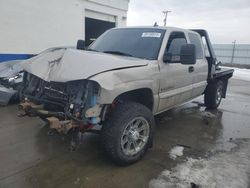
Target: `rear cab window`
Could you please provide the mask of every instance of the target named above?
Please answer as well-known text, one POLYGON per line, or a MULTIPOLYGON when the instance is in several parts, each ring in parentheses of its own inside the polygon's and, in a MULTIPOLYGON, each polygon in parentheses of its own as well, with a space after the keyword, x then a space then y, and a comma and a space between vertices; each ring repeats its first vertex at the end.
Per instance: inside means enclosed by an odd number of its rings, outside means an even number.
POLYGON ((194 33, 188 33, 188 36, 191 44, 194 44, 196 48, 196 59, 204 59, 204 49, 203 44, 201 40, 201 38, 198 34, 194 33))

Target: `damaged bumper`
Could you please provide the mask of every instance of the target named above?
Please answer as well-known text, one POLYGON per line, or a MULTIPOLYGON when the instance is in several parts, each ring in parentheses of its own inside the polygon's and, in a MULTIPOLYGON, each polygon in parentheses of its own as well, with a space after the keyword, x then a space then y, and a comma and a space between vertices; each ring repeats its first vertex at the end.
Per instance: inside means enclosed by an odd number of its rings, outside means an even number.
POLYGON ((44 120, 49 124, 50 128, 50 129, 54 129, 58 132, 62 134, 67 134, 70 129, 75 127, 75 128, 80 126, 76 123, 74 125, 73 121, 69 120, 60 121, 59 117, 63 115, 63 113, 58 113, 47 111, 43 109, 43 105, 35 105, 34 103, 25 101, 27 102, 20 103, 19 107, 20 113, 21 111, 20 116, 26 116, 24 115, 33 116, 38 116, 43 117, 43 121, 44 120))
POLYGON ((89 130, 96 124, 100 122, 102 120, 98 117, 101 115, 101 107, 97 105, 87 110, 85 115, 90 120, 88 123, 80 121, 75 120, 72 116, 64 112, 59 112, 49 111, 44 109, 44 105, 42 104, 37 105, 32 102, 28 101, 26 101, 19 104, 19 116, 38 116, 48 123, 50 128, 51 129, 55 130, 59 133, 62 134, 66 134, 73 128, 78 128, 81 132, 85 132, 89 130))

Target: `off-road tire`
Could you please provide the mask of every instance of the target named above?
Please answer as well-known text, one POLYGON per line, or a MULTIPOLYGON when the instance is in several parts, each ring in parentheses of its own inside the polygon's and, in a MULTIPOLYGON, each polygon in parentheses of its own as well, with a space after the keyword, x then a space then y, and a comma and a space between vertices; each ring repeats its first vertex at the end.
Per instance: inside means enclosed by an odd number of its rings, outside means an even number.
POLYGON ((223 94, 223 88, 224 86, 223 81, 216 81, 218 82, 210 83, 209 83, 206 89, 204 97, 205 106, 209 109, 217 109, 221 102, 223 94), (221 99, 217 100, 218 94, 219 91, 220 93, 220 98, 221 99))
POLYGON ((145 106, 141 104, 133 102, 122 103, 117 105, 113 111, 108 119, 104 123, 101 132, 100 138, 102 148, 105 154, 115 163, 122 166, 131 164, 141 159, 144 155, 149 147, 152 146, 152 142, 154 129, 155 124, 153 115, 151 111, 145 106), (148 123, 150 128, 149 131, 149 136, 147 141, 144 147, 136 154, 132 156, 128 156, 123 152, 121 144, 121 138, 126 127, 128 123, 136 117, 141 117, 145 118, 148 123))

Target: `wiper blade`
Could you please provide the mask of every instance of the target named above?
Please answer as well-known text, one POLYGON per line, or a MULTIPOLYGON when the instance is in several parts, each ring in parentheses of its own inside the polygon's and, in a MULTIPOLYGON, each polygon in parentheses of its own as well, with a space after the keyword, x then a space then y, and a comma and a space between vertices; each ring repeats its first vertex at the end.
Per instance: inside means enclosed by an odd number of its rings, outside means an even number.
POLYGON ((93 49, 87 49, 87 51, 91 51, 98 52, 100 51, 93 49))
POLYGON ((103 53, 115 54, 120 55, 133 57, 133 55, 126 53, 118 51, 103 51, 103 53))

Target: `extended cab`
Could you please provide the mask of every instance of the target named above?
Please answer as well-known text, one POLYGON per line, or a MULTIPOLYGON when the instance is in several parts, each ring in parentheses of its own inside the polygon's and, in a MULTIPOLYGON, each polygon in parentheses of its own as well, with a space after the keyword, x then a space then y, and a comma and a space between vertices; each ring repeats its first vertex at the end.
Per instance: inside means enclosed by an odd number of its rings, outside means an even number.
POLYGON ((23 101, 20 106, 26 115, 38 116, 49 123, 51 129, 54 129, 61 133, 67 133, 71 130, 84 132, 94 130, 97 124, 102 126, 100 133, 102 146, 106 154, 118 164, 130 164, 140 159, 152 144, 154 128, 154 115, 158 114, 203 94, 205 106, 210 109, 214 109, 218 107, 221 101, 226 95, 228 79, 232 76, 233 70, 224 70, 219 67, 212 48, 207 32, 203 30, 188 30, 170 27, 130 27, 111 29, 103 34, 91 45, 86 50, 79 46, 75 49, 65 48, 55 48, 23 62, 22 66, 25 71, 23 86, 21 94, 23 101))

